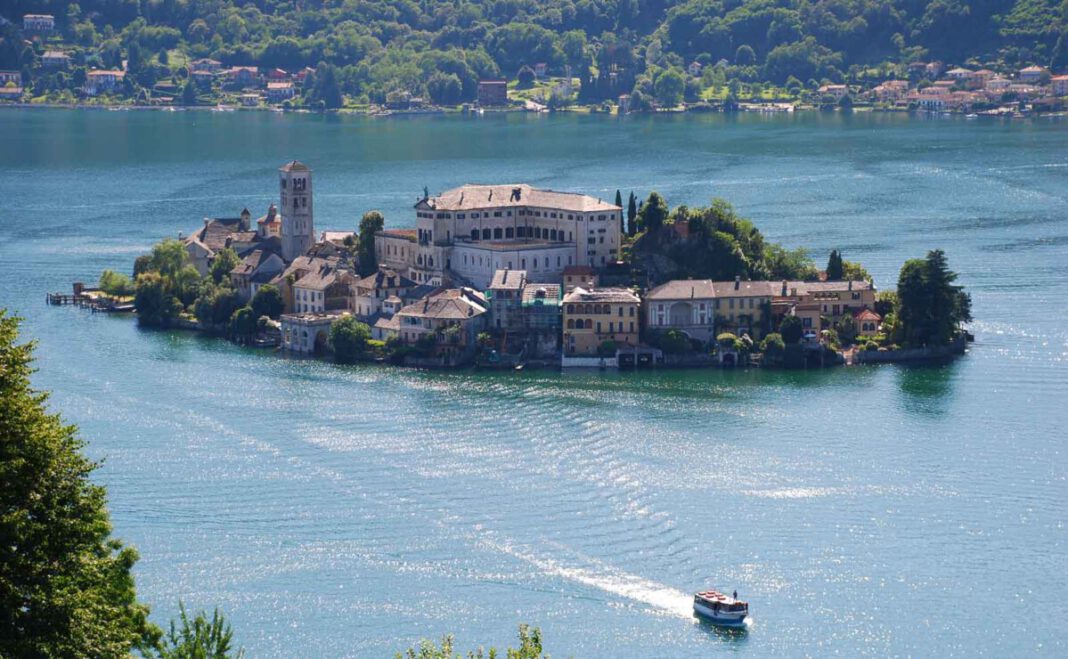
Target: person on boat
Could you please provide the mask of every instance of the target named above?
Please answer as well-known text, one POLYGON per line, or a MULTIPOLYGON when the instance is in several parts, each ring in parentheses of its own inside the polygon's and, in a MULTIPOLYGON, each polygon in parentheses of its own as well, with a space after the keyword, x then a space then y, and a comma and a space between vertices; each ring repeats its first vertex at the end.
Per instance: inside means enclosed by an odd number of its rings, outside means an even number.
POLYGON ((733 593, 733 599, 737 600, 738 599, 738 595, 737 590, 734 590, 733 593))

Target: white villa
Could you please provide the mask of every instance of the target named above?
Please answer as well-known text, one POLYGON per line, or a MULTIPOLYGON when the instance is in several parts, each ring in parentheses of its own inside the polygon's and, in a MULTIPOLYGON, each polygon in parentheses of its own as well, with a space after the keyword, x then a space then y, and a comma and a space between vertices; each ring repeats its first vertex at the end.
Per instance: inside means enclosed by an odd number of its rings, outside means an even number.
POLYGON ((484 289, 491 283, 495 270, 526 270, 535 281, 560 282, 565 268, 576 265, 598 267, 616 261, 619 255, 622 209, 614 204, 587 195, 536 189, 524 184, 508 185, 467 185, 447 191, 436 197, 425 197, 415 205, 417 229, 413 231, 386 230, 375 235, 376 261, 398 271, 419 284, 444 285, 449 281, 484 289))

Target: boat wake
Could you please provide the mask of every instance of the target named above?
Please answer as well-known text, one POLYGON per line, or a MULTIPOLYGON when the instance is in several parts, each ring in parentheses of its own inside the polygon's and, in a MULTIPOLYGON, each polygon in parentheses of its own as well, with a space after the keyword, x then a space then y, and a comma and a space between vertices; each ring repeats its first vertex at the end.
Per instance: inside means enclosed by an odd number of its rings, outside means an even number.
POLYGON ((594 559, 587 559, 588 565, 584 567, 567 565, 555 559, 541 557, 505 541, 496 540, 491 537, 482 537, 477 544, 501 552, 530 564, 546 575, 555 576, 614 595, 647 605, 661 613, 686 618, 693 618, 692 596, 678 589, 619 570, 594 559))

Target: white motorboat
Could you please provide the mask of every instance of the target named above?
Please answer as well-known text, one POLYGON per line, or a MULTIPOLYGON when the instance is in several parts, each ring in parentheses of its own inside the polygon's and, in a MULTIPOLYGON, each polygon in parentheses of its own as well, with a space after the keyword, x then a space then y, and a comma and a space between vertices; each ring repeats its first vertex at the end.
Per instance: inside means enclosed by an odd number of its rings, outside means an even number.
POLYGON ((694 613, 700 617, 714 624, 729 627, 744 627, 747 623, 749 611, 748 603, 737 599, 732 596, 712 590, 695 593, 694 599, 694 613))

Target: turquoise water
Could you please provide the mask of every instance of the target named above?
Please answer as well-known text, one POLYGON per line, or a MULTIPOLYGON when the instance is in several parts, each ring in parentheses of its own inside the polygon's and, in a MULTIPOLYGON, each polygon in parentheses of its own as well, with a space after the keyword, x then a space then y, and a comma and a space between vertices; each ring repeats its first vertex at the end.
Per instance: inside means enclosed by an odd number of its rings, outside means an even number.
POLYGON ((28 111, 0 111, 0 260, 5 266, 0 303, 26 317, 25 333, 39 341, 37 385, 54 391, 53 405, 81 428, 108 490, 117 535, 139 547, 138 588, 160 623, 176 613, 177 603, 226 609, 251 657, 385 657, 423 637, 455 633, 461 647, 509 642, 519 621, 539 625, 553 656, 683 657, 730 652, 754 655, 1064 655, 1068 650, 1068 463, 1064 446, 1068 385, 1068 124, 1054 120, 1010 123, 875 116, 602 118, 511 116, 382 120, 248 114, 28 111), (832 246, 865 263, 882 288, 893 283, 902 260, 942 246, 974 298, 976 344, 965 358, 941 368, 860 367, 819 372, 436 373, 289 360, 184 333, 143 332, 130 320, 44 305, 44 294, 109 268, 124 268, 156 238, 195 228, 206 215, 234 215, 246 204, 258 216, 275 197, 275 168, 295 157, 314 168, 318 227, 352 228, 366 209, 380 208, 391 226, 411 226, 411 205, 425 184, 433 192, 466 182, 517 181, 604 196, 660 190, 673 205, 726 196, 773 240, 811 247, 821 262, 832 246), (720 634, 690 619, 689 592, 712 585, 737 590, 750 601, 755 623, 745 636, 720 634))

